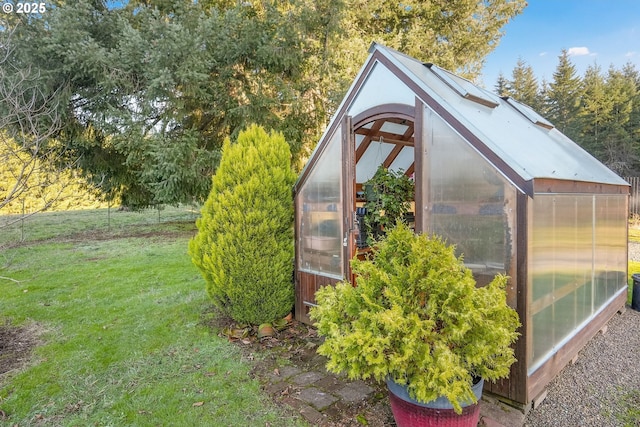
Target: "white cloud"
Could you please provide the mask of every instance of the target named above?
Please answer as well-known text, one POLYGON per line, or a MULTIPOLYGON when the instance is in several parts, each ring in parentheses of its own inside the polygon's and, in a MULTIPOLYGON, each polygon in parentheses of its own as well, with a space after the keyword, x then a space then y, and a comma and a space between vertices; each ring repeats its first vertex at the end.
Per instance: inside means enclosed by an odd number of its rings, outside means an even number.
POLYGON ((630 58, 635 57, 637 54, 638 53, 634 51, 630 51, 625 54, 625 57, 630 58))
POLYGON ((568 49, 568 55, 571 56, 581 56, 590 55, 589 49, 586 47, 572 47, 568 49))
POLYGON ((549 52, 544 51, 546 52, 543 52, 539 53, 539 56, 542 57, 546 56, 548 53, 549 52))

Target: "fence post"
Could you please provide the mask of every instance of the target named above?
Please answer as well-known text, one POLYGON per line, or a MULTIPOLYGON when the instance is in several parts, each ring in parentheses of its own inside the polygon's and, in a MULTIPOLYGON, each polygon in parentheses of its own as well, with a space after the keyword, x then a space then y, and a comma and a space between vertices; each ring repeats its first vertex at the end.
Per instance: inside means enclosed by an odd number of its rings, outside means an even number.
POLYGON ((640 177, 624 177, 625 181, 627 181, 630 185, 629 211, 629 218, 640 215, 640 177))
POLYGON ((24 228, 25 210, 25 200, 23 197, 22 202, 22 208, 21 227, 21 242, 24 242, 25 239, 24 234, 24 228))

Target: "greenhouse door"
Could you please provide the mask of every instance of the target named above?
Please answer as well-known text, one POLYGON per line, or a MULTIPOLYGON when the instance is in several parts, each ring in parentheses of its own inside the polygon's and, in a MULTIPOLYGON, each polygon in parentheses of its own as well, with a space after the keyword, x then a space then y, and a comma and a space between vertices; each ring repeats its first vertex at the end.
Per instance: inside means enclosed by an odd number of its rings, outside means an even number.
POLYGON ((343 120, 342 127, 343 144, 342 145, 343 171, 343 179, 342 183, 343 187, 343 205, 344 213, 343 217, 344 225, 344 237, 343 241, 344 259, 344 277, 354 283, 350 265, 350 261, 356 255, 356 239, 359 232, 359 228, 356 213, 355 192, 356 194, 355 170, 356 166, 355 155, 355 140, 351 117, 346 115, 343 120))
POLYGON ((420 206, 422 189, 420 181, 414 178, 422 175, 422 165, 421 158, 416 156, 416 152, 421 153, 421 121, 418 122, 420 131, 415 132, 415 109, 409 106, 396 104, 386 104, 363 112, 353 118, 346 116, 343 122, 342 157, 343 161, 342 182, 344 218, 344 277, 354 283, 349 261, 356 257, 362 260, 370 257, 371 251, 368 227, 363 226, 366 218, 370 215, 365 186, 381 167, 395 174, 405 175, 415 182, 415 191, 411 206, 403 218, 410 227, 420 231, 422 218, 420 210, 416 210, 414 206, 420 206))

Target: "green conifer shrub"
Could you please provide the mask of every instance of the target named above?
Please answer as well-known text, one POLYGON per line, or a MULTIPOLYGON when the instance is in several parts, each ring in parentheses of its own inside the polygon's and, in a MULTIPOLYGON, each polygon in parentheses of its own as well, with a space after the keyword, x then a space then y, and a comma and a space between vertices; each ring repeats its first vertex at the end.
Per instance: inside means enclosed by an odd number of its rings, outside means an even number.
POLYGON ((294 249, 292 185, 296 177, 291 168, 291 156, 289 147, 281 133, 266 133, 262 127, 253 125, 239 134, 237 142, 233 143, 228 139, 224 142, 220 164, 212 180, 213 185, 209 196, 202 209, 202 217, 197 221, 198 233, 189 243, 189 251, 194 263, 201 271, 206 281, 207 291, 213 302, 220 310, 237 322, 255 324, 271 322, 288 314, 293 306, 294 292, 292 280, 294 249))
POLYGON ((492 380, 506 377, 515 358, 511 345, 519 335, 516 331, 520 324, 517 313, 507 305, 505 289, 508 277, 499 275, 485 287, 477 288, 471 272, 455 254, 454 247, 447 245, 441 238, 415 234, 400 221, 376 246, 373 257, 365 260, 353 259, 352 264, 357 286, 344 282, 322 288, 316 294, 317 306, 309 312, 320 335, 326 338, 317 353, 328 357, 327 369, 336 373, 345 372, 351 378, 385 380, 388 376, 397 383, 407 385, 411 397, 422 402, 428 402, 446 396, 459 414, 462 410, 460 402, 477 401, 471 389, 474 377, 492 380))

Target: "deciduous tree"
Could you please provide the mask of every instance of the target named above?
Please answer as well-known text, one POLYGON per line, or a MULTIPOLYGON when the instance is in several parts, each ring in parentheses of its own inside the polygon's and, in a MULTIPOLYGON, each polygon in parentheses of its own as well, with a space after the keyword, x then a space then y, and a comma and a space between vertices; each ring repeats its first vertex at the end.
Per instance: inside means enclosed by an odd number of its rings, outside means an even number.
POLYGON ((62 125, 62 120, 60 108, 65 89, 64 85, 54 89, 47 86, 41 79, 41 70, 36 66, 23 66, 14 56, 16 48, 13 43, 16 27, 5 21, 0 36, 0 165, 0 212, 5 207, 15 202, 28 192, 39 191, 43 193, 42 202, 37 208, 32 207, 32 213, 46 209, 56 200, 58 193, 54 187, 61 189, 59 176, 72 166, 61 161, 60 146, 54 138, 62 125))

